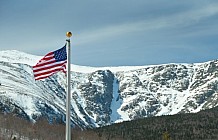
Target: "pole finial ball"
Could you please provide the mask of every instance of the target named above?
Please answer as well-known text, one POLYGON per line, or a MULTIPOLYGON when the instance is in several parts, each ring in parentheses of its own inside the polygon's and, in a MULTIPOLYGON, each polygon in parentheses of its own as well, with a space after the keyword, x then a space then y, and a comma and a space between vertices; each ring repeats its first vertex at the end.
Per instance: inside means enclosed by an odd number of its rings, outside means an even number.
POLYGON ((67 32, 66 35, 69 39, 72 35, 72 33, 71 32, 67 32))

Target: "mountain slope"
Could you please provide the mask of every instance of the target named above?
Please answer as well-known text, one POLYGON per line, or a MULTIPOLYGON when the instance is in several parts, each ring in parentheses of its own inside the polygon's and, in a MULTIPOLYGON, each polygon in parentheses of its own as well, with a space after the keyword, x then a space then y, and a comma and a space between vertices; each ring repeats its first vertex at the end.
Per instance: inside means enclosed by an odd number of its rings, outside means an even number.
MULTIPOLYGON (((71 119, 73 124, 82 127, 97 127, 119 122, 145 117, 182 113, 198 112, 203 109, 212 108, 218 105, 217 95, 218 91, 217 85, 218 81, 217 76, 218 60, 208 62, 195 64, 169 64, 149 66, 115 67, 106 67, 98 68, 72 65, 71 76, 71 86, 72 90, 71 111, 72 112, 71 119)), ((32 121, 36 121, 41 116, 47 117, 50 122, 54 121, 64 122, 65 115, 65 105, 66 95, 65 91, 66 85, 64 73, 58 73, 44 80, 38 81, 34 80, 31 66, 35 64, 41 57, 27 54, 16 51, 0 51, 0 109, 5 112, 12 112, 32 121)))
POLYGON ((118 138, 127 140, 161 140, 165 139, 180 140, 218 140, 218 131, 217 127, 218 121, 217 116, 218 118, 218 107, 215 108, 202 111, 195 113, 179 114, 163 116, 146 118, 134 120, 102 127, 94 129, 96 133, 100 136, 104 136, 108 139, 113 139, 118 138))

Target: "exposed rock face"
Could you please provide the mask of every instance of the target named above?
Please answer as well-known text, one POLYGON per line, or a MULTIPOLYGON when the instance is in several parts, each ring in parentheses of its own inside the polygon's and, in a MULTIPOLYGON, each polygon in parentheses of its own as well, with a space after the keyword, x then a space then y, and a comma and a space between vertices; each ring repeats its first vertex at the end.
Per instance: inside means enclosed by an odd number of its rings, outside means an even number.
MULTIPOLYGON (((110 70, 99 70, 88 73, 72 72, 71 86, 72 90, 71 110, 72 114, 71 116, 72 124, 82 127, 97 127, 113 123, 145 117, 181 113, 197 112, 203 109, 212 108, 218 105, 218 60, 208 62, 199 64, 169 64, 153 66, 147 66, 133 70, 114 71, 110 70)), ((65 107, 66 95, 65 91, 66 85, 66 79, 64 74, 60 73, 54 75, 44 80, 38 81, 34 80, 31 66, 25 64, 0 61, 0 110, 4 112, 10 112, 35 122, 41 116, 46 116, 50 122, 54 121, 64 122, 65 118, 65 107)))

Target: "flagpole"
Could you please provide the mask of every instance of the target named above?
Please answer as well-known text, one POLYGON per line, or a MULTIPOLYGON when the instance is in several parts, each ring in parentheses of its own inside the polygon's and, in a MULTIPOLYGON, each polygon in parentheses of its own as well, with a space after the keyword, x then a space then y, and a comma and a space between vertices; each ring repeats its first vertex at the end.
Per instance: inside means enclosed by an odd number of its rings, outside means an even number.
POLYGON ((70 49, 71 51, 70 46, 70 38, 72 35, 72 33, 71 32, 67 32, 66 35, 69 38, 65 41, 67 41, 67 91, 66 106, 66 140, 71 140, 71 124, 70 126, 71 122, 70 116, 71 100, 71 89, 70 86, 71 88, 70 84, 71 86, 70 81, 71 77, 70 76, 70 63, 71 65, 70 58, 70 51, 71 53, 70 49))

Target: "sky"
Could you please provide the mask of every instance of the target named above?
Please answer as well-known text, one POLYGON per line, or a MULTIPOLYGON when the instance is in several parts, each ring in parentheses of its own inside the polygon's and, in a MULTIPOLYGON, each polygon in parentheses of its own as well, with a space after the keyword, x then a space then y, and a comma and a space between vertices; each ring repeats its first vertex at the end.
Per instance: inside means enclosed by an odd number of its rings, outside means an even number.
POLYGON ((66 32, 70 31, 74 34, 71 38, 71 63, 78 65, 85 66, 101 67, 110 66, 139 66, 172 63, 198 63, 218 59, 218 1, 212 0, 185 0, 181 1, 163 0, 73 0, 0 0, 0 50, 16 50, 35 55, 42 56, 63 46, 66 42, 66 32))

